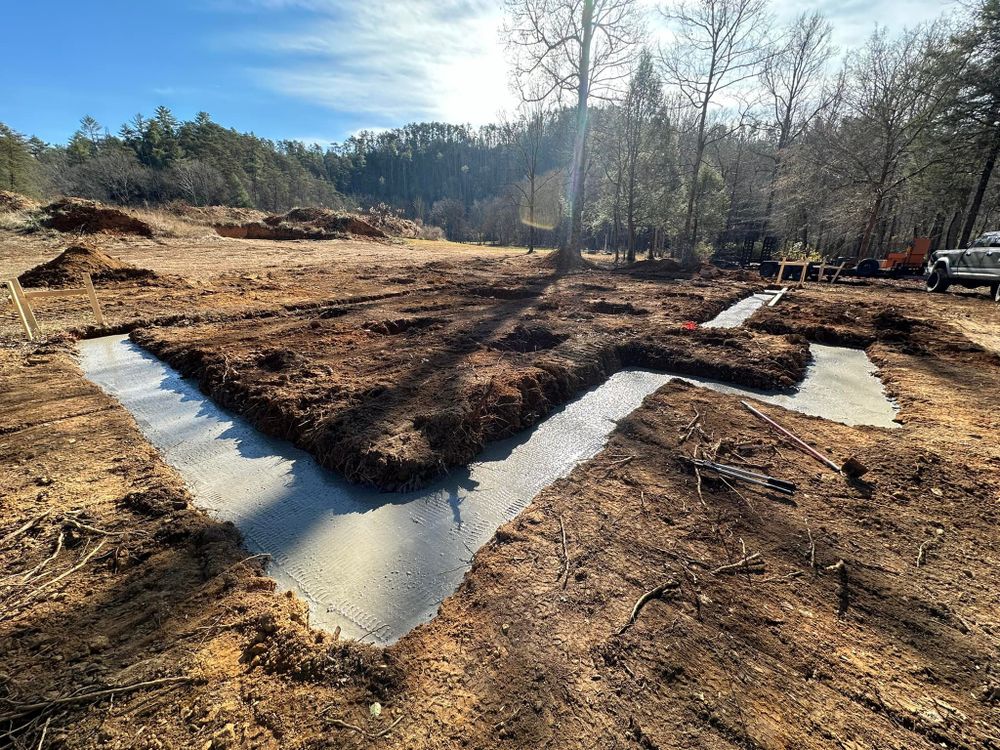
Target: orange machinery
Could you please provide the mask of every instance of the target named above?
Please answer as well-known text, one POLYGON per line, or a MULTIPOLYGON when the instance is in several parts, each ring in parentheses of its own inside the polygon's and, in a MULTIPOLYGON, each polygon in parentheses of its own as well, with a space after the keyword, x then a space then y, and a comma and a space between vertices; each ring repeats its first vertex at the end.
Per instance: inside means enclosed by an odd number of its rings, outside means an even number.
POLYGON ((926 257, 930 249, 931 242, 929 237, 915 237, 902 252, 891 252, 880 262, 880 269, 884 271, 907 272, 920 272, 925 264, 926 257))

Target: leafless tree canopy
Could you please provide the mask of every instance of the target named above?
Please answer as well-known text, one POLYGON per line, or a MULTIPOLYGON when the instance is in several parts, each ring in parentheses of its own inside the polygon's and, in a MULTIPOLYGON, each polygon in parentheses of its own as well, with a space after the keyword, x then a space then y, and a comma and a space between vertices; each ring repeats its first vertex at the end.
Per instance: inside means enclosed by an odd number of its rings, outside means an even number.
POLYGON ((451 239, 559 246, 558 261, 569 268, 582 262, 581 249, 604 250, 630 261, 644 254, 759 260, 766 256, 878 256, 925 235, 933 247, 965 245, 977 233, 1000 226, 1000 0, 972 0, 948 9, 939 22, 899 32, 878 28, 843 51, 832 49, 830 23, 815 11, 778 23, 765 0, 632 0, 506 0, 504 30, 521 107, 503 122, 475 128, 438 122, 415 123, 384 132, 362 132, 329 147, 263 139, 215 125, 206 113, 180 123, 165 106, 125 123, 116 134, 88 116, 65 145, 49 145, 0 123, 0 185, 40 196, 66 192, 125 204, 147 204, 181 200, 196 204, 224 203, 273 209, 302 205, 390 206, 416 220, 438 224, 451 239))

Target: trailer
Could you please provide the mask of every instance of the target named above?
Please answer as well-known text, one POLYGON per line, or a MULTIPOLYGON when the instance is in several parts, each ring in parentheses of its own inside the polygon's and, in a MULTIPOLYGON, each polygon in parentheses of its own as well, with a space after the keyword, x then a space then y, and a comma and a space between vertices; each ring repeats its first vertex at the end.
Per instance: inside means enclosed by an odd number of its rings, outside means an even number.
POLYGON ((759 263, 759 272, 762 277, 779 281, 819 281, 832 279, 836 269, 841 269, 837 277, 870 278, 897 278, 922 275, 930 248, 930 237, 917 237, 901 251, 888 253, 884 259, 868 258, 860 259, 848 257, 838 257, 822 261, 808 262, 803 275, 803 262, 799 261, 792 265, 776 260, 770 260, 759 263), (776 278, 783 269, 782 278, 776 278))

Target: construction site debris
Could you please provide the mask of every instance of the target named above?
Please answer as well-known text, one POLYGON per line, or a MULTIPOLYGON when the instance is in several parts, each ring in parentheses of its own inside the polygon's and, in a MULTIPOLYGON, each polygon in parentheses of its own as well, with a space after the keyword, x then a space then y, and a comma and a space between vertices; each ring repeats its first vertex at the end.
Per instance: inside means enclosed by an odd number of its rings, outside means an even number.
POLYGON ((837 472, 841 472, 841 467, 815 449, 807 443, 744 400, 740 403, 750 412, 767 423, 774 429, 787 438, 796 446, 825 465, 837 472))
POLYGON ((708 469, 728 479, 733 479, 762 487, 788 495, 793 495, 796 489, 796 485, 790 481, 777 478, 709 460, 697 459, 690 459, 695 466, 704 469, 708 469))

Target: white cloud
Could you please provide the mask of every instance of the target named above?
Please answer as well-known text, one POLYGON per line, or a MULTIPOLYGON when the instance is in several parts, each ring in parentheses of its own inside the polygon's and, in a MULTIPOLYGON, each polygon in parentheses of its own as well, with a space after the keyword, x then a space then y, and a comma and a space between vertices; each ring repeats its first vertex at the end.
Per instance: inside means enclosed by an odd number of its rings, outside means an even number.
POLYGON ((258 50, 268 50, 276 57, 275 62, 252 71, 267 88, 339 111, 361 117, 377 125, 396 125, 410 119, 436 119, 477 124, 491 121, 510 101, 502 43, 497 35, 501 17, 498 4, 484 0, 412 0, 405 2, 350 0, 257 0, 258 7, 269 9, 296 7, 305 11, 301 26, 276 32, 263 32, 245 40, 258 50))
POLYGON ((957 8, 957 3, 952 0, 772 0, 777 18, 782 22, 788 22, 802 12, 820 11, 833 25, 832 42, 842 51, 863 46, 877 25, 886 27, 891 31, 898 31, 932 21, 941 15, 957 8))
MULTIPOLYGON (((508 86, 508 70, 499 31, 502 18, 501 3, 491 0, 224 0, 215 0, 216 7, 262 17, 265 24, 280 11, 281 30, 240 33, 238 43, 270 58, 249 72, 266 88, 350 116, 378 130, 418 119, 478 124, 494 121, 499 111, 510 108, 515 102, 508 86), (299 20, 287 24, 291 10, 299 20)), ((784 25, 802 11, 819 10, 834 24, 834 43, 843 51, 863 44, 877 23, 897 30, 936 18, 956 5, 942 0, 771 0, 776 22, 784 25)), ((659 13, 650 12, 650 37, 666 40, 659 13)), ((664 3, 660 0, 644 0, 643 5, 650 11, 664 3)))

